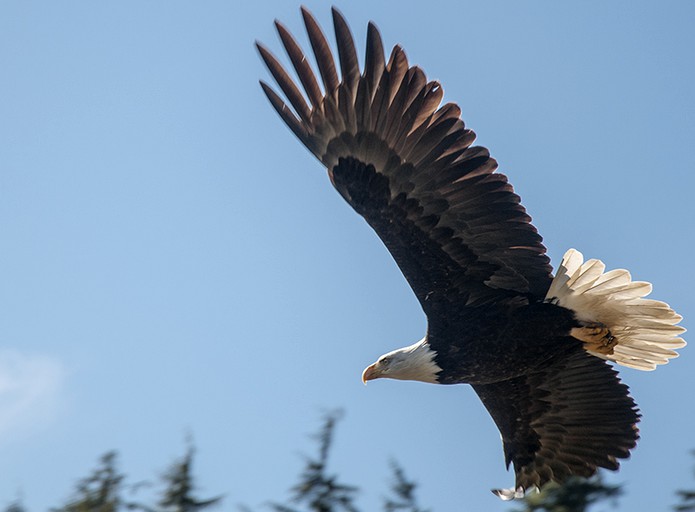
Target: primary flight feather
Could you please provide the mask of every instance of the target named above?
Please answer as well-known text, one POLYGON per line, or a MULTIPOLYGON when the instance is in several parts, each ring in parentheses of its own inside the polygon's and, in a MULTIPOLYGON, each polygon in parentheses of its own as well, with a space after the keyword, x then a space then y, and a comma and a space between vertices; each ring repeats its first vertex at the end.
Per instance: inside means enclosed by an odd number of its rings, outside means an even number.
POLYGON ((649 283, 633 282, 627 270, 608 271, 598 259, 584 262, 581 253, 569 249, 554 277, 542 240, 505 175, 496 172, 497 163, 483 147, 473 146, 475 135, 460 119, 460 108, 452 103, 441 104, 444 91, 436 81, 428 81, 420 67, 410 66, 403 50, 395 45, 387 61, 376 25, 369 23, 364 70, 360 70, 354 41, 342 14, 332 9, 339 58, 336 64, 328 42, 313 16, 303 7, 302 14, 318 69, 318 78, 297 42, 281 23, 275 24, 302 89, 267 48, 257 43, 257 49, 288 103, 264 82, 260 84, 276 111, 299 139, 326 166, 330 180, 342 197, 368 222, 388 248, 420 302, 429 322, 426 335, 420 341, 384 355, 363 371, 363 381, 387 378, 445 384, 471 384, 502 433, 506 464, 513 464, 516 477, 514 488, 494 491, 507 500, 551 481, 561 483, 571 475, 590 476, 599 468, 618 469, 618 459, 628 457, 637 440, 639 415, 635 403, 607 360, 648 371, 678 355, 674 350, 683 347, 681 318, 665 303, 644 298, 651 290, 649 283))

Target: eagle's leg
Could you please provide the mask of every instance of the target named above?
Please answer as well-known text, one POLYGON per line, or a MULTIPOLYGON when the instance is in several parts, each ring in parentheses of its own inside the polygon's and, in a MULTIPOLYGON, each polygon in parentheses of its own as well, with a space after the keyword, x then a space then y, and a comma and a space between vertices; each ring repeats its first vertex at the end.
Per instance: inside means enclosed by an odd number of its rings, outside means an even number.
POLYGON ((587 322, 580 327, 576 327, 571 330, 571 336, 583 342, 584 347, 587 351, 596 352, 605 355, 612 355, 614 347, 617 345, 618 341, 612 334, 607 326, 599 322, 587 322))

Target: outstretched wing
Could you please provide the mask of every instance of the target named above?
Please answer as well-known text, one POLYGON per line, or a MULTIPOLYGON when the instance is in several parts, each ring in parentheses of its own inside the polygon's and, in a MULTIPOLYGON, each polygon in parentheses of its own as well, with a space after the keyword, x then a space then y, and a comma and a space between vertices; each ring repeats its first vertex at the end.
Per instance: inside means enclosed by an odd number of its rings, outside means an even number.
POLYGON ((476 136, 461 120, 459 107, 451 103, 440 105, 444 93, 437 81, 428 82, 422 70, 410 66, 402 49, 396 45, 387 63, 379 31, 369 23, 364 72, 360 72, 354 42, 343 16, 334 8, 333 15, 342 79, 339 75, 327 41, 313 16, 305 9, 301 10, 316 60, 323 90, 298 44, 280 22, 275 25, 302 86, 304 94, 272 54, 258 43, 260 54, 290 104, 291 108, 264 82, 260 83, 275 109, 299 139, 328 169, 331 180, 344 199, 367 220, 388 247, 426 312, 435 304, 456 302, 457 306, 496 300, 503 296, 525 295, 543 299, 551 281, 551 269, 542 240, 504 174, 494 172, 498 165, 485 148, 471 146, 476 136))
MULTIPOLYGON (((619 465, 617 459, 628 457, 639 436, 636 425, 640 416, 627 386, 621 383, 616 372, 604 361, 590 355, 579 344, 568 343, 568 353, 558 354, 545 369, 519 378, 492 384, 473 386, 501 432, 507 466, 513 462, 516 478, 516 490, 540 487, 548 481, 562 482, 572 475, 589 477, 600 467, 615 470, 619 465)), ((496 491, 503 497, 512 497, 507 491, 496 491)))

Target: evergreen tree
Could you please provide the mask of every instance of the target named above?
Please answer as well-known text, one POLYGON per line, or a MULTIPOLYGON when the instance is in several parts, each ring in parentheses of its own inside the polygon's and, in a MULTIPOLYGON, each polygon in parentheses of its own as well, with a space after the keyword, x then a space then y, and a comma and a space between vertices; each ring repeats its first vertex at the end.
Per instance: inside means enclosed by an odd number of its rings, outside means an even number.
POLYGON ((114 450, 103 455, 100 459, 100 465, 91 475, 78 482, 73 497, 62 507, 53 509, 53 512, 117 512, 123 503, 120 495, 123 476, 116 468, 116 461, 117 455, 114 450))
POLYGON ((20 498, 17 498, 17 499, 9 504, 4 510, 4 512, 27 512, 20 498))
POLYGON ((186 454, 180 459, 173 463, 163 476, 163 480, 166 486, 158 503, 158 507, 152 512, 199 512, 220 503, 223 497, 219 496, 213 498, 201 499, 195 496, 195 483, 192 469, 195 451, 193 446, 189 443, 186 454))
POLYGON ((679 490, 677 494, 681 499, 681 503, 673 507, 675 511, 682 512, 690 512, 695 511, 695 491, 691 491, 679 490))
MULTIPOLYGON (((200 512, 221 502, 222 496, 205 499, 197 498, 193 467, 195 451, 190 442, 185 455, 171 465, 162 477, 164 485, 157 504, 153 507, 123 500, 124 476, 117 469, 115 450, 100 457, 98 467, 87 477, 78 482, 71 498, 62 507, 51 509, 51 512, 120 512, 124 509, 137 509, 143 512, 200 512)), ((345 484, 335 475, 328 472, 328 463, 339 413, 330 413, 325 416, 323 425, 318 435, 318 456, 307 458, 298 484, 292 487, 291 505, 273 503, 269 506, 276 512, 359 512, 354 500, 358 492, 358 487, 345 484)), ((554 484, 546 485, 542 492, 531 492, 515 504, 524 508, 515 508, 510 512, 586 512, 596 504, 610 502, 614 505, 622 492, 621 487, 605 484, 599 474, 590 479, 572 477, 562 486, 554 484)), ((389 497, 385 498, 383 504, 383 512, 429 512, 418 505, 415 495, 416 484, 407 478, 404 470, 394 461, 391 465, 393 474, 389 497)), ((678 512, 695 512, 695 490, 681 490, 676 492, 682 501, 672 508, 678 512)), ((16 499, 1 512, 27 512, 20 499, 16 499)), ((129 486, 133 491, 143 484, 129 486)))
POLYGON ((387 498, 384 503, 384 512, 430 512, 422 509, 418 506, 415 494, 416 483, 407 479, 404 470, 393 460, 391 466, 393 472, 394 480, 391 487, 391 491, 393 494, 393 498, 387 498))
POLYGON ((600 473, 589 479, 577 477, 571 477, 562 485, 552 483, 545 486, 541 492, 530 492, 520 501, 524 504, 524 509, 517 509, 516 512, 585 512, 594 504, 608 500, 615 500, 622 492, 621 486, 613 486, 603 483, 600 473))
MULTIPOLYGON (((695 511, 695 490, 680 490, 676 492, 682 502, 675 506, 674 505, 674 510, 681 512, 690 512, 695 511)), ((695 450, 691 453, 695 456, 695 450)))
MULTIPOLYGON (((317 458, 307 458, 305 468, 300 477, 300 482, 292 488, 293 495, 292 502, 306 505, 311 512, 358 512, 354 504, 354 498, 357 492, 357 488, 353 486, 339 483, 337 476, 329 474, 327 470, 329 452, 332 445, 335 425, 339 418, 339 412, 326 414, 323 427, 317 437, 319 442, 319 453, 317 458)), ((298 512, 298 510, 289 506, 278 504, 272 504, 273 509, 277 512, 298 512)))

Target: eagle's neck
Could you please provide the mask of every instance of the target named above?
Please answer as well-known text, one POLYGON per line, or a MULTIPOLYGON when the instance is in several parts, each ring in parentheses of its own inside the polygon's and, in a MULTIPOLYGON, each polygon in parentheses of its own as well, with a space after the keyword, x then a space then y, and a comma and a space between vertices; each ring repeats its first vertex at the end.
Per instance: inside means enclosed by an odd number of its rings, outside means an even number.
POLYGON ((435 360, 436 352, 430 346, 426 337, 421 340, 409 346, 395 350, 385 356, 394 358, 394 369, 387 377, 403 380, 412 380, 430 383, 438 383, 437 376, 442 370, 435 360))

